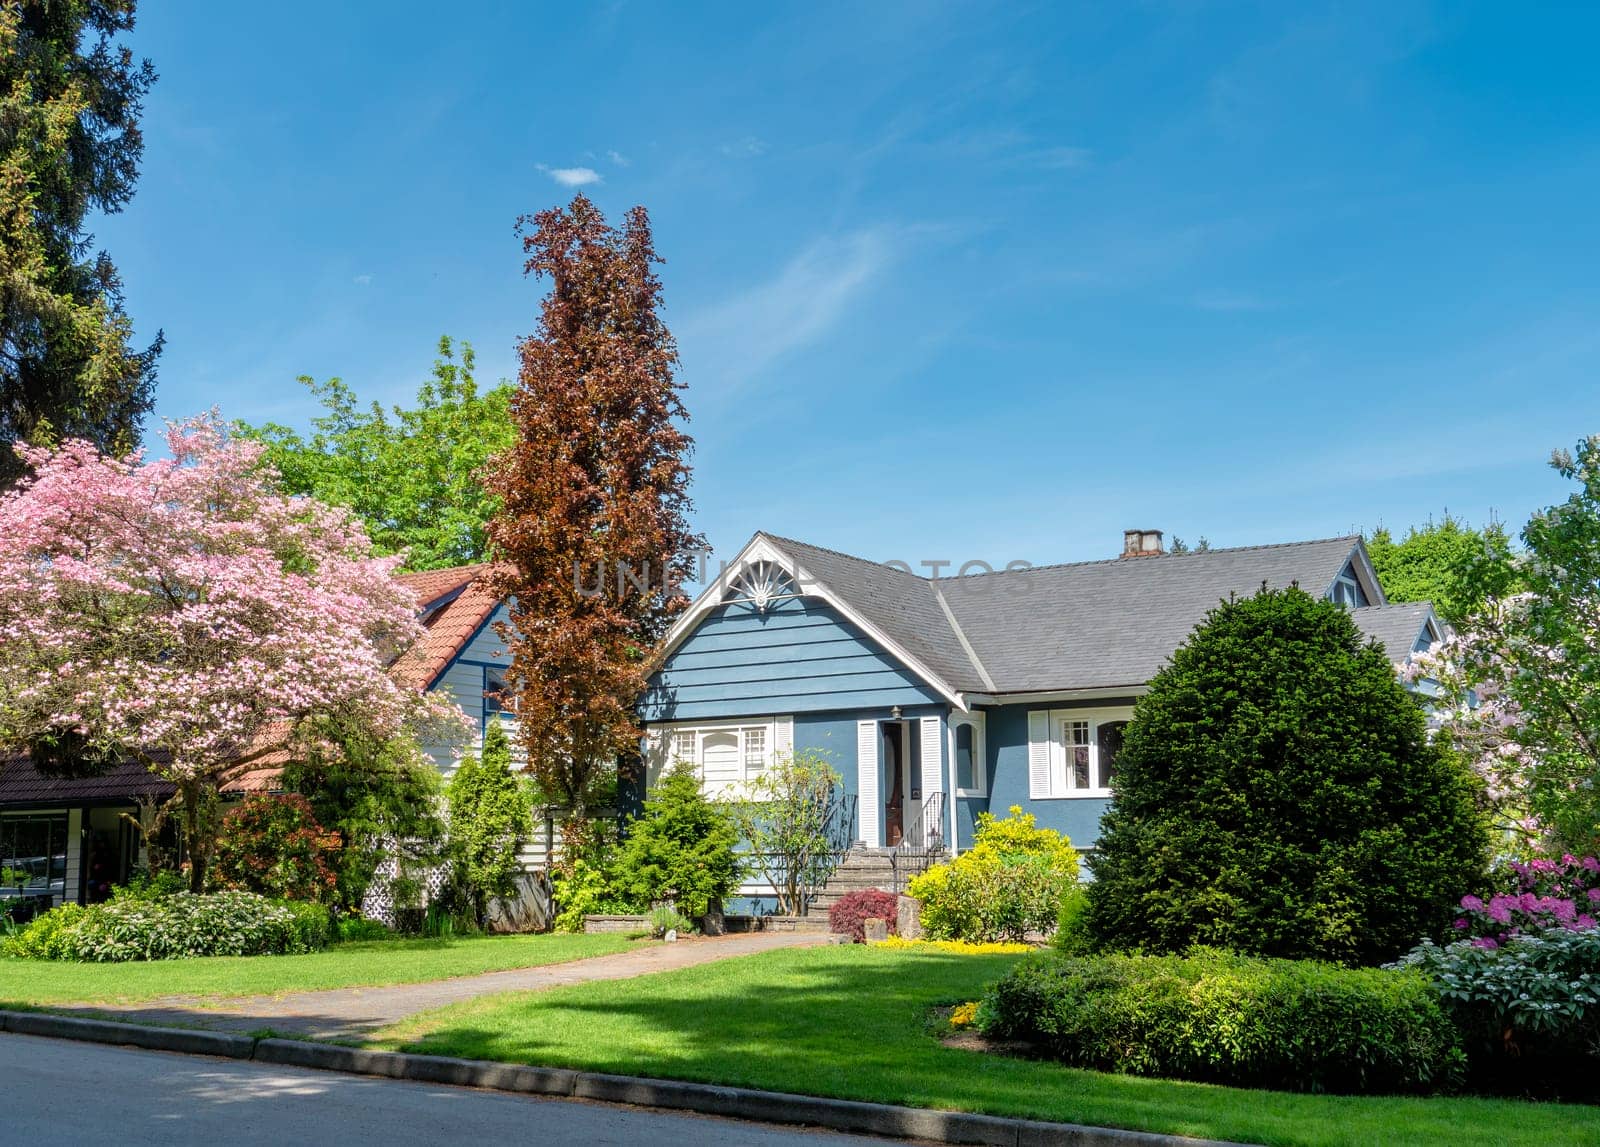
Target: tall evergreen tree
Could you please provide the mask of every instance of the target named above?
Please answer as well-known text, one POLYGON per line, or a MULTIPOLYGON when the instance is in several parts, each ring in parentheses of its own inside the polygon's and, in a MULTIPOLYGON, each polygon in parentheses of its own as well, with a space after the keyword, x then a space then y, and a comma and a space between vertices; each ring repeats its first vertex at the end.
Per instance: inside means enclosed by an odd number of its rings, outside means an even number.
POLYGON ((684 603, 676 585, 690 576, 699 539, 688 528, 691 438, 684 431, 675 341, 659 314, 661 291, 647 212, 639 206, 616 228, 581 194, 565 209, 550 209, 522 223, 528 272, 551 280, 538 326, 522 343, 519 387, 511 402, 518 442, 489 468, 488 483, 504 507, 489 529, 499 565, 498 588, 511 599, 511 623, 503 632, 514 656, 507 683, 517 699, 518 730, 542 787, 572 805, 572 820, 564 827, 570 854, 583 846, 589 796, 617 759, 637 747, 636 703, 646 678, 646 654, 684 603))
POLYGON ((150 408, 162 335, 141 352, 128 346, 132 331, 116 267, 85 229, 89 212, 118 213, 133 195, 143 143, 138 124, 144 96, 156 78, 152 65, 113 40, 134 27, 136 0, 0 0, 0 490, 12 485, 26 469, 10 443, 20 439, 43 445, 67 437, 88 439, 106 453, 121 454, 136 445, 141 419, 150 408))

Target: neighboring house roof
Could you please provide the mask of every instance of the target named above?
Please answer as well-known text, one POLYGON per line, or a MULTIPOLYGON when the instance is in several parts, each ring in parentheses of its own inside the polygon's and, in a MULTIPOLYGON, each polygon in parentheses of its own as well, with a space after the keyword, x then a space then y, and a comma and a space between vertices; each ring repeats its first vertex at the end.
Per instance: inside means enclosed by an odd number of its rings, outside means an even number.
POLYGON ((129 803, 147 795, 163 801, 175 793, 176 785, 152 774, 144 764, 132 760, 124 761, 97 775, 85 777, 53 777, 40 772, 27 756, 20 754, 0 759, 0 806, 24 805, 42 807, 95 804, 104 802, 129 803))
POLYGON ((1411 602, 1359 608, 1353 611, 1354 618, 1364 634, 1380 643, 1395 663, 1404 662, 1412 654, 1425 626, 1431 624, 1435 634, 1442 634, 1446 631, 1429 602, 1411 602))
POLYGON ((424 636, 396 660, 390 671, 396 680, 419 690, 427 690, 485 624, 501 601, 484 579, 491 567, 486 563, 448 569, 398 575, 397 580, 416 591, 423 616, 424 636))
MULTIPOLYGON (((1361 539, 1354 535, 1313 541, 1112 559, 930 579, 890 566, 774 535, 758 533, 751 546, 763 540, 813 581, 800 589, 838 599, 936 677, 929 683, 970 695, 987 696, 1139 687, 1147 683, 1208 612, 1226 598, 1294 584, 1319 597, 1326 594, 1346 567, 1353 564, 1369 598, 1384 602, 1361 539)), ((1393 660, 1404 660, 1420 631, 1422 617, 1408 635, 1400 632, 1417 607, 1403 607, 1403 614, 1383 604, 1354 611, 1366 634, 1378 637, 1393 660)), ((698 603, 669 636, 661 657, 688 635, 704 608, 698 603)))

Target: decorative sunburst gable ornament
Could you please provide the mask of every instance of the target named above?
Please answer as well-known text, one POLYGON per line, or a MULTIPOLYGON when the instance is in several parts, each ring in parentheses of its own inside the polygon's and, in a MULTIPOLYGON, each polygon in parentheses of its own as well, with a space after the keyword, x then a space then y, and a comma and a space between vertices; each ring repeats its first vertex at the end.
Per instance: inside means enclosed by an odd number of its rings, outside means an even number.
POLYGON ((791 575, 775 562, 763 560, 752 563, 744 568, 733 581, 728 600, 732 602, 746 602, 759 613, 764 613, 776 602, 799 596, 791 575))

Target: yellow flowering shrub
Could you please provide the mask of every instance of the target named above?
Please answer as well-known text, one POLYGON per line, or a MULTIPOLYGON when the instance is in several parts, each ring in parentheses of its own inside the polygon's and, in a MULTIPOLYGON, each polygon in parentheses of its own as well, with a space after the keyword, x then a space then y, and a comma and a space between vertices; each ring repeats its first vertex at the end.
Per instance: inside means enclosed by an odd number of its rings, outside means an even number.
POLYGON ((1019 941, 1031 933, 1048 933, 1056 927, 1058 910, 1066 893, 1077 884, 1079 867, 1078 854, 1067 837, 1053 830, 1038 828, 1034 816, 1013 805, 1004 819, 985 813, 979 815, 973 847, 948 863, 932 867, 912 881, 907 892, 922 902, 922 925, 931 938, 986 941, 1019 941))
POLYGON ((1017 942, 981 942, 958 940, 913 940, 891 935, 886 940, 875 943, 875 947, 903 950, 911 949, 965 955, 1022 954, 1037 950, 1033 945, 1017 942))

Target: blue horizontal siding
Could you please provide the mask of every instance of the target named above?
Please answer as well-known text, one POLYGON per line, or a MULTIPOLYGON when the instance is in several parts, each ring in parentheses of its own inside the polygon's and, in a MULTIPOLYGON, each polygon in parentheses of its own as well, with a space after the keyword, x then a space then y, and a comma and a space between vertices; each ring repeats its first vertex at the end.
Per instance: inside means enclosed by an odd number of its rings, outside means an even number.
POLYGON ((940 702, 941 698, 831 606, 813 599, 789 599, 761 614, 742 603, 727 603, 708 614, 651 679, 640 709, 645 721, 671 721, 767 715, 815 713, 852 709, 883 711, 894 705, 906 707, 940 702))

